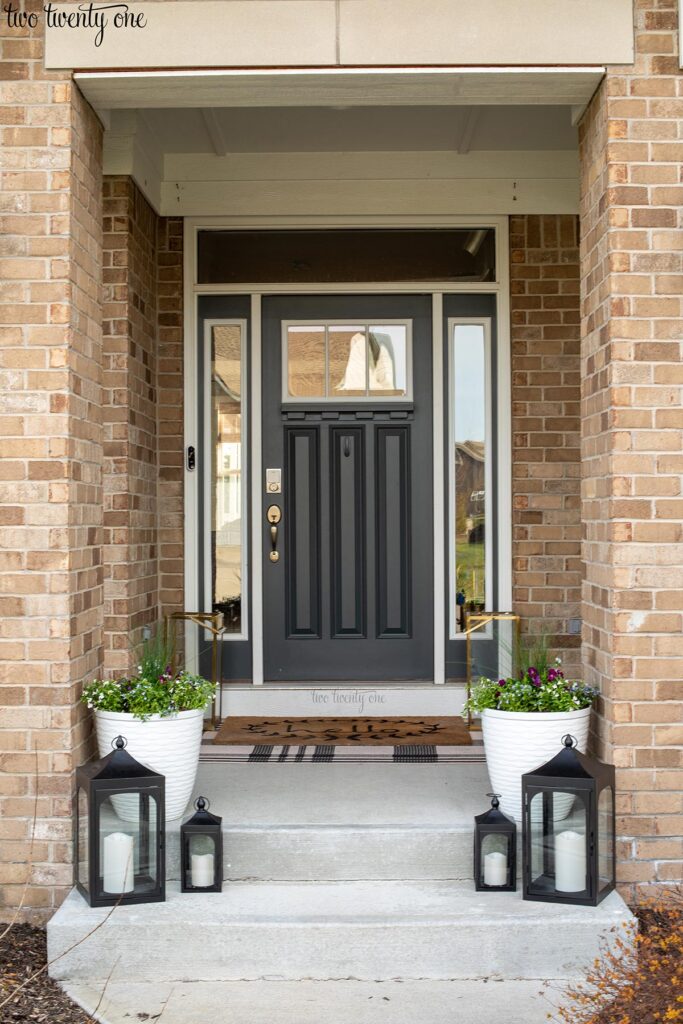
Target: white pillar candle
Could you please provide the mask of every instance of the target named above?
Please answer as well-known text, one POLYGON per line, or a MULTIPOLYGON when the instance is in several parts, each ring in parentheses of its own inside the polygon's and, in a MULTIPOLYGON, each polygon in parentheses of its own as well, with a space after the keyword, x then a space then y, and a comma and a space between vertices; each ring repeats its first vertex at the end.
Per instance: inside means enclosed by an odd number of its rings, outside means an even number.
POLYGON ((196 887, 206 887, 214 885, 214 855, 210 853, 205 854, 192 854, 191 859, 191 875, 192 885, 196 887))
POLYGON ((507 858, 502 852, 492 852, 484 856, 484 881, 486 885, 499 886, 507 884, 507 858))
POLYGON ((103 888, 106 893, 126 893, 134 890, 134 839, 132 835, 121 832, 115 832, 105 837, 103 841, 103 888))
POLYGON ((583 891, 586 887, 586 835, 570 830, 558 834, 555 838, 555 887, 558 892, 576 892, 583 891))

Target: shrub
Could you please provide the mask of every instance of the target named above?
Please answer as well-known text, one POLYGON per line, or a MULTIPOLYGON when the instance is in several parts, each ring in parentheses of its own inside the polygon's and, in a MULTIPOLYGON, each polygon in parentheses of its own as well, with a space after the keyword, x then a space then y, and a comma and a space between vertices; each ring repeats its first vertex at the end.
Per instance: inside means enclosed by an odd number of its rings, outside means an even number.
POLYGON ((638 907, 639 930, 633 929, 627 939, 620 939, 596 961, 585 982, 573 986, 566 992, 566 1003, 548 1018, 567 1024, 666 1024, 670 1022, 683 1022, 683 889, 675 888, 664 892, 638 907))

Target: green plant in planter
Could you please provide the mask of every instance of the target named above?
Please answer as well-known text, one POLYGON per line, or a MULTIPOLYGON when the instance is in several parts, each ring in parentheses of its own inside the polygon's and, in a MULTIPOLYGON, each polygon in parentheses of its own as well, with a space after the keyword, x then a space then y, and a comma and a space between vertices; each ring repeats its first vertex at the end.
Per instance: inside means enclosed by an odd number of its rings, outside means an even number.
POLYGON ((598 696, 598 690, 580 681, 567 680, 562 670, 560 657, 551 658, 547 639, 543 637, 531 647, 521 648, 517 660, 523 667, 516 676, 495 680, 483 677, 473 688, 463 710, 478 713, 488 709, 514 712, 558 712, 580 710, 592 706, 598 696))
POLYGON ((129 713, 144 721, 153 715, 170 716, 179 712, 205 708, 214 696, 215 685, 198 675, 191 674, 185 670, 174 671, 172 667, 173 659, 172 641, 163 635, 159 629, 144 641, 139 650, 137 675, 108 680, 99 679, 85 685, 81 699, 90 709, 104 711, 129 713))

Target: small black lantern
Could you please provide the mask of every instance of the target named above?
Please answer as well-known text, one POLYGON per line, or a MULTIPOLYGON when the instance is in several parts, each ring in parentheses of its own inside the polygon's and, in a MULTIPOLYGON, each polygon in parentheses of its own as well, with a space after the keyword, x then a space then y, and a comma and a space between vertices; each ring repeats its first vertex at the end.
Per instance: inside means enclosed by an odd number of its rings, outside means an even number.
POLYGON ((222 818, 209 813, 207 800, 200 796, 195 803, 196 813, 182 825, 180 830, 181 852, 181 891, 185 893, 192 892, 221 892, 223 876, 222 847, 222 818))
POLYGON ((489 793, 492 800, 490 809, 475 817, 474 848, 474 878, 476 891, 516 891, 516 835, 517 831, 515 821, 500 810, 498 794, 489 793))
POLYGON ((75 839, 75 868, 77 888, 92 907, 165 901, 164 819, 165 815, 165 777, 136 761, 125 749, 126 740, 119 735, 112 743, 113 751, 102 759, 79 766, 76 773, 75 839))
POLYGON ((563 737, 564 748, 547 763, 522 776, 523 852, 524 899, 589 906, 596 906, 615 888, 615 768, 580 752, 573 737, 563 737))

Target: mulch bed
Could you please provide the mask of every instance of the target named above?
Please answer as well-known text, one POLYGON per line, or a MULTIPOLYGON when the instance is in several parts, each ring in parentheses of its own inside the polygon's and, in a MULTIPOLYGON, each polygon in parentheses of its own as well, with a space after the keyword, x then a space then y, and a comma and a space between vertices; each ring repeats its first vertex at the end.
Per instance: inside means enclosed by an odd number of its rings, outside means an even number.
MULTIPOLYGON (((42 1022, 53 1024, 91 1024, 92 1018, 66 996, 54 981, 48 977, 47 970, 43 971, 0 1009, 0 1021, 4 1024, 14 1024, 18 1022, 42 1022)), ((0 1003, 4 1002, 14 989, 46 965, 46 935, 43 929, 25 924, 13 925, 8 932, 0 941, 0 1003)), ((0 936, 7 927, 0 923, 0 936)))

